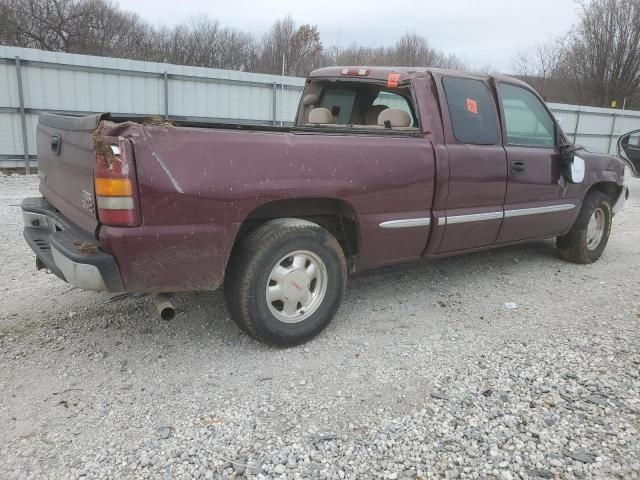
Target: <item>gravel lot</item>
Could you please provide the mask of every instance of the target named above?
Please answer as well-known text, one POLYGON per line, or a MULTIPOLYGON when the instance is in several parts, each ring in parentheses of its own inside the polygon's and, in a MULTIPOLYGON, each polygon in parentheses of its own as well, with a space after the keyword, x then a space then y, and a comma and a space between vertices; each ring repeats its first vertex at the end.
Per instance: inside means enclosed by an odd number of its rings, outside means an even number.
POLYGON ((304 346, 282 350, 263 346, 243 336, 227 316, 221 292, 181 294, 174 299, 179 315, 169 323, 158 320, 148 297, 109 302, 109 294, 81 291, 35 269, 35 260, 22 238, 20 198, 37 194, 37 177, 0 176, 0 292, 0 478, 258 478, 502 478, 640 478, 640 181, 629 179, 632 197, 614 221, 613 235, 602 259, 592 266, 578 266, 557 259, 553 241, 386 269, 352 278, 339 316, 321 336, 304 346), (517 309, 506 308, 506 302, 516 302, 517 309))

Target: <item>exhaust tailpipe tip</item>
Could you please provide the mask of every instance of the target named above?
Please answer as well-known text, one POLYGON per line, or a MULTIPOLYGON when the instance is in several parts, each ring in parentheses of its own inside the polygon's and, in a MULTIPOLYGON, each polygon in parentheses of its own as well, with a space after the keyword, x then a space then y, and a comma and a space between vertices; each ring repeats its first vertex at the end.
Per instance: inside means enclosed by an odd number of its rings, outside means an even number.
POLYGON ((159 316, 162 320, 169 321, 174 319, 176 314, 175 309, 171 302, 168 294, 162 293, 159 293, 151 295, 155 304, 159 316))

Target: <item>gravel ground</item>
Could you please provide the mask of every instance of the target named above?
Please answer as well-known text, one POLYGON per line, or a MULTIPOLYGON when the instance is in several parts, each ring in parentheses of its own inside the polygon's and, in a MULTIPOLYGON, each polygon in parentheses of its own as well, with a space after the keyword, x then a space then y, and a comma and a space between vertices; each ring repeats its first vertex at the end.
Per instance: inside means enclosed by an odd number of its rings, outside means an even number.
POLYGON ((629 179, 632 197, 614 222, 613 236, 602 259, 592 266, 577 266, 557 259, 552 241, 386 269, 352 278, 340 314, 323 334, 304 346, 281 350, 260 345, 244 336, 227 317, 221 292, 181 294, 174 299, 179 314, 171 323, 158 320, 148 297, 108 302, 109 294, 81 291, 35 269, 33 257, 21 236, 20 198, 37 193, 37 178, 0 176, 0 279, 0 478, 301 478, 502 478, 640 478, 640 181, 629 179))

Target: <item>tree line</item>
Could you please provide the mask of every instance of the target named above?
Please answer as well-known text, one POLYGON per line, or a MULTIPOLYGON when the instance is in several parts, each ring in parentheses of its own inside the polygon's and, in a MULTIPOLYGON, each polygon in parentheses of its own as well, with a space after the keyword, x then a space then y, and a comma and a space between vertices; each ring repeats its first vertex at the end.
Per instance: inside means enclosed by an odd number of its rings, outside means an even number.
MULTIPOLYGON (((273 74, 281 74, 284 56, 284 75, 304 77, 313 69, 329 65, 357 65, 426 66, 468 70, 464 61, 458 56, 433 48, 425 37, 408 31, 394 45, 375 47, 353 44, 346 47, 324 46, 316 25, 298 25, 290 16, 277 20, 265 35, 259 36, 237 29, 226 27, 212 17, 200 16, 180 25, 154 27, 136 14, 122 9, 110 0, 0 0, 0 44, 55 51, 273 74)), ((514 73, 530 83, 549 101, 609 107, 614 100, 618 107, 640 108, 640 0, 584 0, 579 6, 578 22, 566 33, 557 38, 517 54, 512 61, 514 73)), ((490 65, 480 70, 485 73, 493 71, 490 65)))
POLYGON ((545 43, 541 43, 526 51, 518 53, 514 59, 513 65, 515 72, 531 84, 549 101, 606 107, 615 104, 617 108, 640 108, 640 0, 596 0, 578 4, 579 11, 577 23, 566 33, 545 43))
POLYGON ((451 68, 465 68, 464 62, 454 55, 448 55, 431 47, 425 38, 415 33, 407 33, 394 45, 376 48, 353 45, 343 48, 333 47, 325 48, 316 25, 297 25, 290 16, 277 20, 265 35, 258 37, 238 29, 225 27, 216 20, 206 16, 198 16, 188 22, 173 26, 154 27, 135 13, 125 11, 109 0, 0 0, 0 44, 73 53, 134 59, 139 60, 274 74, 281 74, 284 55, 286 75, 305 76, 313 69, 326 65, 347 64, 433 66, 451 68))

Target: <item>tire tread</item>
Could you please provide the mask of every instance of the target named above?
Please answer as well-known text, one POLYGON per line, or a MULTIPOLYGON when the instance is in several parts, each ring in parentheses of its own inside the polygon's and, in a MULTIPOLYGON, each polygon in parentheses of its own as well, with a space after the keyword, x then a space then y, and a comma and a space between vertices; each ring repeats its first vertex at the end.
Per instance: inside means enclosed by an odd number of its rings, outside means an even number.
POLYGON ((605 193, 598 191, 591 191, 586 196, 579 215, 570 231, 566 234, 557 238, 556 242, 559 256, 565 260, 573 263, 584 264, 589 264, 594 262, 600 257, 606 246, 611 230, 612 210, 610 198, 605 193), (590 218, 594 210, 602 206, 606 211, 606 217, 607 223, 605 232, 600 244, 597 249, 593 251, 589 251, 586 245, 585 237, 590 218))

